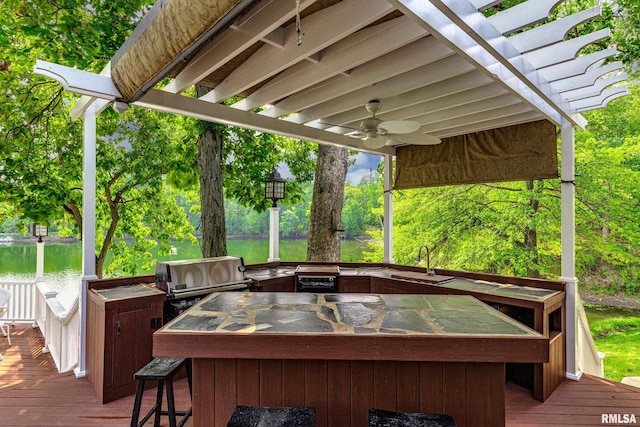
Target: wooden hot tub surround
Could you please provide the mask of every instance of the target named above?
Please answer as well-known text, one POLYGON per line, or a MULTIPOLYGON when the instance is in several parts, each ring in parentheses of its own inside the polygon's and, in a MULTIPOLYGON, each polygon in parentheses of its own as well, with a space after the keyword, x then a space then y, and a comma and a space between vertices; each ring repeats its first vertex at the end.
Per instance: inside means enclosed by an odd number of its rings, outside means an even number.
POLYGON ((312 406, 316 408, 316 425, 365 426, 368 407, 413 412, 434 412, 451 414, 460 426, 504 426, 505 362, 548 362, 549 350, 547 338, 470 296, 283 293, 228 293, 211 295, 155 333, 153 351, 155 356, 193 357, 194 407, 194 426, 224 426, 236 405, 263 406, 312 406))

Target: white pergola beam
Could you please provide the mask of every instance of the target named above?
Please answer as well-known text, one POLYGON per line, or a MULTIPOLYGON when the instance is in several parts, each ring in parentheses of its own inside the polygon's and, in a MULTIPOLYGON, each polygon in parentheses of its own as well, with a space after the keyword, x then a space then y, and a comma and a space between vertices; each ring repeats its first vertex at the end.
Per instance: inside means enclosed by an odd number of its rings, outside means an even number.
POLYGON ((238 67, 221 83, 201 98, 206 101, 217 103, 246 90, 286 69, 307 57, 316 53, 391 12, 394 8, 385 0, 345 0, 313 14, 302 19, 301 26, 304 30, 303 41, 298 45, 295 22, 285 27, 285 47, 277 48, 266 44, 238 67))
POLYGON ((456 75, 460 75, 472 71, 473 67, 462 58, 454 56, 400 75, 395 77, 355 91, 350 91, 340 96, 313 107, 303 110, 299 114, 288 117, 285 120, 297 123, 303 123, 314 120, 333 114, 338 113, 362 106, 372 99, 383 99, 433 84, 456 75))
POLYGON ((578 100, 571 103, 573 107, 577 110, 585 111, 591 109, 599 108, 603 108, 610 101, 613 96, 617 97, 629 94, 629 92, 627 88, 623 86, 619 87, 616 87, 605 90, 599 95, 591 98, 583 99, 578 100))
POLYGON ((589 67, 617 54, 617 49, 613 48, 610 48, 596 52, 580 56, 572 60, 540 69, 537 71, 554 86, 556 81, 580 75, 586 73, 589 67))
POLYGON ((66 91, 91 97, 111 100, 122 97, 110 77, 96 74, 81 70, 40 60, 37 60, 34 69, 34 73, 43 76, 48 77, 60 83, 66 91))
POLYGON ((423 24, 429 32, 439 37, 453 49, 497 82, 521 98, 553 123, 559 124, 569 120, 573 122, 574 118, 569 110, 569 106, 550 86, 508 41, 467 1, 462 2, 454 0, 432 0, 428 2, 417 0, 388 0, 406 14, 413 16, 423 24))
MULTIPOLYGON (((163 90, 173 93, 179 93, 198 82, 221 67, 237 55, 260 40, 277 31, 280 26, 296 15, 295 1, 286 2, 278 0, 263 0, 238 22, 234 24, 233 29, 228 29, 205 46, 195 55, 184 68, 163 90)), ((315 2, 315 0, 300 0, 300 10, 304 9, 315 2)))
POLYGON ((268 83, 243 100, 232 105, 232 107, 247 111, 271 103, 291 94, 307 88, 372 60, 427 35, 426 31, 421 27, 405 17, 400 17, 393 20, 371 27, 359 31, 322 51, 321 61, 315 65, 307 62, 300 62, 281 73, 268 83))
POLYGON ((580 24, 597 17, 601 15, 601 10, 600 5, 592 8, 561 18, 528 30, 514 35, 508 38, 509 42, 522 53, 531 51, 557 43, 561 42, 570 30, 580 24))
MULTIPOLYGON (((417 117, 424 115, 424 111, 434 112, 469 103, 475 103, 477 109, 478 103, 486 99, 508 93, 505 89, 498 85, 493 84, 493 81, 480 72, 471 72, 446 81, 427 86, 413 91, 384 99, 382 106, 382 112, 376 115, 382 120, 413 120, 417 117)), ((351 125, 355 122, 368 118, 371 114, 361 105, 351 110, 337 115, 322 118, 321 120, 330 123, 345 125, 351 125)))
POLYGON ((537 69, 546 67, 568 61, 576 58, 579 51, 585 47, 597 41, 609 38, 610 34, 610 30, 606 28, 601 30, 581 36, 533 51, 523 54, 524 58, 537 69))
POLYGON ((592 105, 581 108, 575 109, 579 112, 591 111, 591 110, 603 108, 607 106, 609 102, 610 102, 621 97, 631 95, 631 93, 628 89, 624 89, 626 90, 617 91, 611 94, 600 104, 592 105))
POLYGON ((557 91, 562 93, 576 89, 593 86, 598 79, 608 74, 618 72, 621 68, 621 62, 617 62, 593 68, 587 71, 585 74, 554 82, 552 84, 557 91))
POLYGON ((467 125, 462 125, 447 129, 443 131, 430 133, 432 135, 442 139, 448 137, 482 131, 508 126, 530 122, 544 118, 537 111, 531 111, 529 112, 511 116, 493 119, 489 119, 483 122, 480 122, 467 125))
POLYGON ((485 123, 493 120, 497 121, 514 116, 531 112, 533 111, 528 105, 521 103, 512 105, 508 105, 482 111, 472 111, 471 113, 449 118, 446 117, 441 120, 432 122, 428 122, 422 125, 418 131, 434 135, 447 130, 454 126, 460 126, 464 127, 478 123, 485 123))
POLYGON ((507 34, 542 21, 548 18, 551 12, 562 0, 529 0, 501 11, 487 18, 487 19, 502 35, 507 34))
POLYGON ((230 108, 224 105, 153 89, 133 104, 158 111, 162 111, 226 125, 236 126, 261 132, 285 136, 297 139, 312 141, 322 144, 340 145, 361 151, 386 154, 395 154, 395 150, 387 146, 376 150, 367 149, 363 144, 362 140, 306 126, 235 109, 230 108))
POLYGON ((339 96, 373 85, 382 80, 392 78, 408 71, 414 70, 453 55, 452 50, 438 40, 432 37, 426 37, 353 69, 348 77, 337 76, 292 95, 279 102, 275 106, 260 113, 271 117, 279 117, 303 110, 339 96))
POLYGON ((595 97, 601 95, 602 91, 606 88, 617 83, 623 82, 627 79, 627 75, 625 73, 609 78, 598 79, 594 85, 570 91, 562 93, 568 101, 572 102, 583 99, 595 97))

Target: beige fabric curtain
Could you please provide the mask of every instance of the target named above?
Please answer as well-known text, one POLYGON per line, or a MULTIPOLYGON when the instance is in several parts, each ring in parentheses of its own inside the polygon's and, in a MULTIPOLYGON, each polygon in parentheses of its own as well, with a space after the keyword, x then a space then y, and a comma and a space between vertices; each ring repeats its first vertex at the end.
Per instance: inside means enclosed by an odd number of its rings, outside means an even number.
POLYGON ((158 0, 154 6, 147 14, 142 22, 114 56, 111 65, 111 75, 114 82, 126 101, 130 100, 138 90, 146 84, 160 72, 170 65, 177 56, 194 43, 207 31, 240 2, 240 0, 158 0))
POLYGON ((558 178, 557 139, 555 125, 545 119, 536 122, 506 127, 443 139, 441 144, 429 146, 409 146, 397 147, 396 158, 395 189, 405 189, 459 184, 558 178))

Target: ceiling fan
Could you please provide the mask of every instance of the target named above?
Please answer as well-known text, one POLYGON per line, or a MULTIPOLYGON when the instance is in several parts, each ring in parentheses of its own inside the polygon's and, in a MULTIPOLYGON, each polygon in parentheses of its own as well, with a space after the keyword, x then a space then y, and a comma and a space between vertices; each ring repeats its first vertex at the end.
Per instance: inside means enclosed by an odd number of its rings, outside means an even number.
POLYGON ((381 108, 381 102, 377 98, 368 102, 365 106, 367 110, 371 113, 371 117, 361 121, 359 128, 346 134, 347 135, 363 139, 365 147, 372 149, 382 148, 385 145, 399 145, 403 144, 426 145, 435 145, 441 142, 439 138, 430 135, 417 132, 420 127, 418 122, 406 120, 384 121, 375 117, 381 108))

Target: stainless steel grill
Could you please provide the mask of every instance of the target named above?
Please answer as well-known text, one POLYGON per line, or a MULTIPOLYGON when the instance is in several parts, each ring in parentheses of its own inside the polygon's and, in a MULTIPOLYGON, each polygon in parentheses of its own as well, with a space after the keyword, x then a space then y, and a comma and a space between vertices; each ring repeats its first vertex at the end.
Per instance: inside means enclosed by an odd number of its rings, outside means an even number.
POLYGON ((193 305, 203 297, 213 292, 240 291, 247 291, 251 289, 253 281, 245 276, 245 269, 242 257, 225 256, 221 257, 164 262, 157 262, 156 267, 155 280, 158 288, 167 292, 167 299, 164 309, 164 321, 166 322, 174 318, 193 305))

